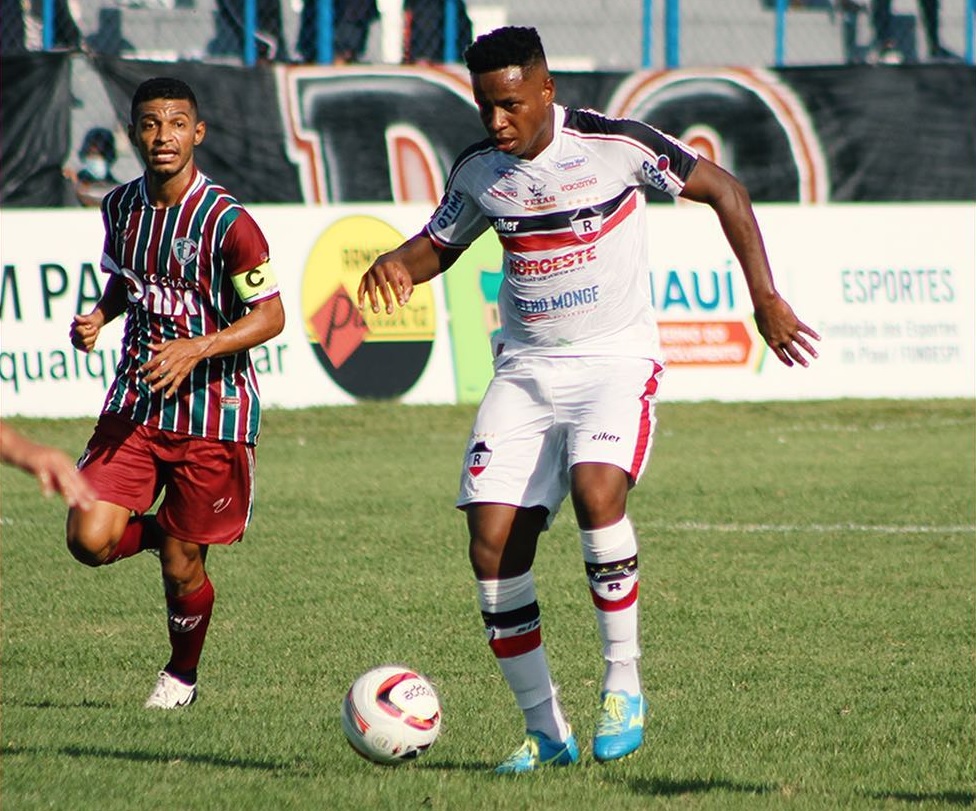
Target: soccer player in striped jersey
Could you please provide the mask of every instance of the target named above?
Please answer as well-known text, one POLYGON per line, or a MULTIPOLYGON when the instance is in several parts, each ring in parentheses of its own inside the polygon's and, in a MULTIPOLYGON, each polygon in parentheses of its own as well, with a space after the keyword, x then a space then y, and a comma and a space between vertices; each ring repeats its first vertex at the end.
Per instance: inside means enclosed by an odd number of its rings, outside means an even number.
POLYGON ((132 97, 129 137, 145 165, 144 175, 109 192, 100 205, 106 234, 101 265, 108 278, 103 294, 91 313, 74 317, 70 332, 73 345, 90 352, 103 325, 124 313, 126 319, 122 356, 93 434, 78 466, 98 495, 91 510, 69 510, 66 543, 76 559, 89 566, 107 565, 147 549, 158 550, 164 586, 171 652, 145 707, 171 709, 191 704, 197 697, 197 668, 213 610, 214 590, 204 566, 210 544, 232 544, 241 538, 251 516, 256 445, 260 424, 258 381, 248 351, 282 332, 285 318, 264 235, 240 203, 196 167, 194 152, 207 133, 192 89, 180 80, 164 77, 142 82, 132 97), (163 498, 155 515, 147 513, 162 492, 163 498))
POLYGON ((645 704, 639 674, 637 538, 626 513, 627 494, 645 470, 653 433, 655 394, 664 365, 650 295, 643 193, 646 186, 711 206, 744 272, 760 333, 783 364, 808 366, 818 334, 801 322, 776 290, 749 196, 740 181, 681 142, 641 122, 615 119, 558 105, 542 44, 534 28, 504 27, 479 37, 465 53, 475 101, 489 138, 468 148, 456 159, 441 202, 421 232, 377 259, 360 280, 359 305, 390 312, 408 301, 414 286, 445 272, 480 234, 493 227, 502 245, 504 278, 498 295, 502 326, 493 340, 495 372, 476 417, 462 471, 458 506, 465 511, 470 536, 469 552, 490 647, 525 719, 525 741, 496 770, 505 774, 577 763, 579 747, 559 704, 542 641, 541 614, 531 570, 539 538, 568 494, 572 500, 605 663, 592 755, 601 763, 626 757, 643 743, 645 704))

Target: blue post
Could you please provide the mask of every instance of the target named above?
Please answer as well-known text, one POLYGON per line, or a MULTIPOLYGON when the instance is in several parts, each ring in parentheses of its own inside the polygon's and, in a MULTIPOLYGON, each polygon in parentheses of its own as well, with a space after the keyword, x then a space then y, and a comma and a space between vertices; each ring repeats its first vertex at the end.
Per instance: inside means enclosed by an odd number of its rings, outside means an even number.
POLYGON ((256 35, 257 25, 257 13, 256 0, 245 0, 244 4, 243 59, 245 65, 252 66, 256 63, 257 59, 256 35))
POLYGON ((642 50, 641 65, 643 69, 648 69, 652 67, 653 53, 652 54, 653 36, 653 0, 643 0, 642 21, 642 50))
POLYGON ((965 57, 967 63, 972 65, 976 59, 976 31, 974 31, 974 22, 976 22, 976 0, 968 0, 965 27, 966 34, 965 57))
POLYGON ((334 59, 333 43, 334 35, 333 0, 314 0, 316 4, 317 28, 317 44, 316 51, 319 64, 331 64, 334 59))
POLYGON ((680 0, 666 0, 664 25, 665 29, 665 64, 667 68, 676 68, 680 66, 680 0))
POLYGON ((444 27, 443 32, 444 38, 443 61, 447 63, 456 63, 459 57, 457 44, 459 23, 458 14, 458 0, 444 0, 444 27))
POLYGON ((774 62, 777 67, 782 67, 784 63, 785 49, 786 23, 786 19, 788 0, 777 0, 776 7, 775 40, 775 51, 774 62))
POLYGON ((55 17, 54 0, 44 0, 42 7, 42 46, 45 51, 51 50, 54 45, 55 23, 55 17))

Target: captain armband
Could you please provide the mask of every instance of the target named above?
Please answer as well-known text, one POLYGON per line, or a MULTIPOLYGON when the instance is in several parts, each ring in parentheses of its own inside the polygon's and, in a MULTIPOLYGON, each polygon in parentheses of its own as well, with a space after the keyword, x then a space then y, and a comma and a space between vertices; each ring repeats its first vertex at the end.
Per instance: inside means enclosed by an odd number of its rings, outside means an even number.
POLYGON ((277 280, 269 262, 264 262, 256 268, 236 274, 231 277, 235 289, 245 304, 251 304, 269 297, 278 292, 277 280))

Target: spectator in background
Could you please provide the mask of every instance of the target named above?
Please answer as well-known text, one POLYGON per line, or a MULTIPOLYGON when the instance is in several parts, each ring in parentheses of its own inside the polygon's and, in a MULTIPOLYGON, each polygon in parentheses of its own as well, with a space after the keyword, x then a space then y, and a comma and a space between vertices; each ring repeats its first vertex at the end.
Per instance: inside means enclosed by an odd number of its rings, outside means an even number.
MULTIPOLYGON (((871 0, 871 15, 878 61, 887 64, 897 64, 904 61, 904 54, 899 48, 893 31, 892 20, 891 0, 871 0)), ((918 0, 929 58, 934 61, 961 61, 960 57, 942 46, 939 31, 940 0, 918 0)))
POLYGON ((64 173, 72 182, 79 201, 83 206, 98 206, 105 194, 121 182, 112 173, 112 168, 117 159, 117 154, 113 132, 105 128, 97 127, 87 131, 78 154, 82 167, 78 170, 66 169, 64 173))
POLYGON ((96 493, 66 454, 60 450, 50 446, 33 442, 0 420, 0 460, 36 477, 45 496, 56 493, 62 496, 68 505, 85 511, 89 510, 96 500, 96 493))
MULTIPOLYGON (((281 0, 257 0, 255 37, 257 50, 257 58, 261 61, 288 61, 288 51, 283 35, 281 0)), ((244 0, 217 0, 218 13, 224 24, 236 37, 235 51, 242 54, 245 31, 244 0)))
MULTIPOLYGON (((445 24, 445 0, 404 0, 404 55, 402 60, 406 63, 427 62, 440 62, 444 60, 445 44, 444 34, 445 24)), ((457 27, 456 54, 459 59, 472 40, 472 25, 467 13, 464 0, 454 0, 457 10, 457 27)))
MULTIPOLYGON (((380 17, 376 0, 332 0, 333 22, 333 64, 348 64, 362 61, 366 47, 371 24, 380 17)), ((304 0, 302 8, 297 50, 305 63, 317 63, 322 61, 318 52, 318 12, 319 0, 304 0)))

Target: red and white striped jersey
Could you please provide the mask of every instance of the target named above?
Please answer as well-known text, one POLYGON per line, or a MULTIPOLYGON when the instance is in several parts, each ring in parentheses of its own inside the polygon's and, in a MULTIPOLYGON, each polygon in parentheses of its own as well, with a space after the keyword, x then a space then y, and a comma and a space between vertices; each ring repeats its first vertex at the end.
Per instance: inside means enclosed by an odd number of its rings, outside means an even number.
POLYGON ((215 333, 241 318, 255 302, 279 295, 276 285, 249 285, 261 289, 245 303, 231 278, 240 274, 262 274, 268 261, 269 245, 255 221, 229 192, 198 171, 178 204, 160 210, 149 204, 144 177, 117 187, 101 201, 105 233, 101 270, 120 276, 125 283, 128 300, 121 358, 102 411, 116 413, 138 424, 200 437, 255 444, 260 426, 259 390, 255 370, 247 351, 202 361, 182 383, 175 397, 164 399, 162 390, 154 393, 136 370, 152 356, 148 344, 215 333))
POLYGON ((444 196, 426 226, 426 234, 440 247, 465 248, 489 227, 493 227, 503 247, 503 277, 498 304, 502 327, 495 339, 496 360, 512 353, 546 355, 610 355, 661 358, 660 345, 651 296, 643 187, 649 187, 678 197, 697 160, 697 153, 684 143, 643 123, 555 105, 555 130, 552 142, 535 158, 527 161, 495 149, 488 140, 471 146, 455 161, 444 196))

